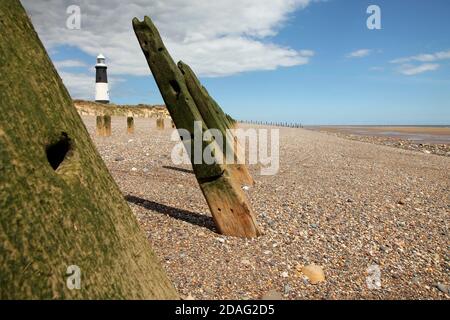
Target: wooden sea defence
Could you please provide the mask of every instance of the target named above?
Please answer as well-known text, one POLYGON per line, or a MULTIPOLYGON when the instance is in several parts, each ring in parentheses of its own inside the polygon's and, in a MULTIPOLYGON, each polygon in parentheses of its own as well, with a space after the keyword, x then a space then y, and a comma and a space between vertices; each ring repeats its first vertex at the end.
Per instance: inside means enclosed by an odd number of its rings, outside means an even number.
MULTIPOLYGON (((0 1, 0 98, 2 111, 0 115, 0 299, 23 299, 178 299, 178 295, 149 245, 148 240, 92 142, 68 92, 37 35, 26 12, 18 0, 0 1)), ((104 129, 104 116, 99 122, 104 129)))
POLYGON ((234 155, 233 159, 233 163, 228 166, 228 169, 237 182, 244 185, 253 185, 254 181, 249 172, 244 162, 240 147, 237 143, 237 139, 232 133, 231 129, 234 129, 235 125, 230 116, 226 115, 214 99, 209 94, 205 87, 203 87, 195 74, 188 65, 180 61, 178 67, 183 75, 189 92, 194 100, 199 112, 205 123, 206 127, 217 129, 221 132, 223 137, 225 137, 225 142, 223 146, 222 152, 225 156, 227 148, 233 151, 234 155))
POLYGON ((103 116, 97 115, 96 118, 96 134, 99 136, 104 136, 104 129, 105 125, 104 124, 104 120, 103 116))
POLYGON ((134 118, 132 117, 127 117, 127 133, 130 134, 134 134, 135 128, 134 122, 134 118))
POLYGON ((164 118, 157 118, 156 121, 156 126, 158 130, 164 130, 165 126, 165 122, 164 118))
POLYGON ((111 136, 112 132, 111 125, 111 116, 109 115, 101 115, 96 117, 96 133, 98 136, 107 137, 111 136))
MULTIPOLYGON (((261 234, 256 221, 255 215, 249 201, 241 187, 241 181, 236 176, 233 166, 219 163, 207 164, 203 162, 197 164, 194 158, 194 144, 192 140, 194 136, 195 121, 201 123, 201 130, 216 129, 222 132, 233 125, 229 119, 201 85, 190 68, 181 62, 177 66, 165 47, 157 29, 149 17, 145 17, 141 23, 137 18, 133 19, 133 27, 140 45, 170 114, 175 124, 178 129, 185 129, 190 132, 192 138, 188 141, 183 141, 186 147, 190 149, 191 161, 195 175, 207 202, 216 225, 220 233, 231 236, 246 237, 255 237, 261 234)), ((214 141, 202 141, 202 151, 211 143, 214 145, 214 141)), ((234 138, 224 135, 227 144, 234 143, 234 138)), ((216 156, 220 153, 225 157, 221 148, 215 148, 216 156)))

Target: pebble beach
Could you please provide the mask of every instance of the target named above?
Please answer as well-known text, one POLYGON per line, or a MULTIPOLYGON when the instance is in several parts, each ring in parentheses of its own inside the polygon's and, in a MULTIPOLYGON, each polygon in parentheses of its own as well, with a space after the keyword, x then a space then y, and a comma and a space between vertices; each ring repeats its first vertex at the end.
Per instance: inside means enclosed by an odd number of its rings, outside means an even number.
POLYGON ((170 155, 175 142, 170 139, 173 130, 166 119, 166 130, 157 130, 155 119, 135 118, 135 134, 127 134, 125 117, 112 117, 112 137, 98 137, 95 133, 95 116, 83 115, 83 120, 99 152, 148 238, 149 243, 183 299, 438 299, 450 299, 450 267, 449 241, 450 203, 450 157, 366 141, 351 140, 338 135, 297 128, 280 128, 280 170, 275 176, 261 176, 258 165, 248 167, 256 182, 254 186, 245 189, 264 234, 256 239, 243 239, 223 236, 217 233, 208 208, 190 166, 177 166, 172 163, 170 155), (305 272, 307 266, 315 266, 323 272, 324 280, 314 284, 305 272), (375 288, 371 287, 374 267, 379 271, 379 285, 375 288))

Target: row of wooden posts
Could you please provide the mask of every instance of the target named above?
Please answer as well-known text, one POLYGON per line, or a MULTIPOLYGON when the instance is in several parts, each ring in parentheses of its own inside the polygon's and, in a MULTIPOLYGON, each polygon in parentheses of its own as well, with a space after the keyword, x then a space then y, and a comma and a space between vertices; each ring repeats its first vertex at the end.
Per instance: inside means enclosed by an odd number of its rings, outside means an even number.
POLYGON ((294 128, 303 128, 303 125, 300 123, 295 123, 281 122, 263 121, 243 120, 239 122, 250 124, 262 125, 269 126, 283 127, 294 128))
MULTIPOLYGON (((97 135, 102 136, 111 136, 112 133, 111 128, 111 115, 102 115, 96 117, 96 131, 97 135)), ((283 127, 294 128, 303 128, 302 124, 296 123, 278 122, 260 121, 242 120, 241 123, 271 126, 283 127)), ((127 117, 127 134, 134 134, 135 129, 134 118, 132 117, 127 117)), ((164 130, 165 126, 165 118, 156 118, 156 128, 160 130, 164 130)), ((174 120, 171 120, 171 127, 175 128, 174 120)))
MULTIPOLYGON (((96 135, 106 137, 111 136, 112 132, 111 127, 111 115, 98 115, 96 118, 96 135)), ((134 134, 135 128, 134 117, 127 117, 127 134, 134 134)), ((156 128, 159 130, 164 130, 165 126, 165 118, 156 118, 156 128)), ((171 120, 171 128, 175 128, 175 123, 171 120)))

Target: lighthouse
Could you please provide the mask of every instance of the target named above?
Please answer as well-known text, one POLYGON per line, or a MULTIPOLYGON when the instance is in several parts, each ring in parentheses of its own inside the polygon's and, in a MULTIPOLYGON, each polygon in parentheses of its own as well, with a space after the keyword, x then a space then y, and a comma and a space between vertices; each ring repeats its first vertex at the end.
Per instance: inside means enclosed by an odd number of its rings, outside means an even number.
POLYGON ((95 101, 101 103, 109 103, 109 93, 107 77, 107 67, 105 63, 105 57, 101 54, 100 53, 97 57, 97 64, 95 65, 96 71, 96 84, 95 101))

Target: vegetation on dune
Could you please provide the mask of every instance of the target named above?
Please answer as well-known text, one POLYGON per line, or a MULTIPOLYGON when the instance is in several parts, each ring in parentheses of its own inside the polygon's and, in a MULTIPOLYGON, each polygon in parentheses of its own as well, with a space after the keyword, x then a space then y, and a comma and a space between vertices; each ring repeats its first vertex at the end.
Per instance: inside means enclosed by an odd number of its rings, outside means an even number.
POLYGON ((106 104, 89 101, 79 100, 74 100, 74 104, 79 113, 83 115, 102 115, 107 114, 113 116, 128 116, 132 115, 136 117, 141 117, 145 118, 150 117, 169 117, 169 113, 164 105, 147 105, 143 104, 133 105, 124 105, 106 104))

